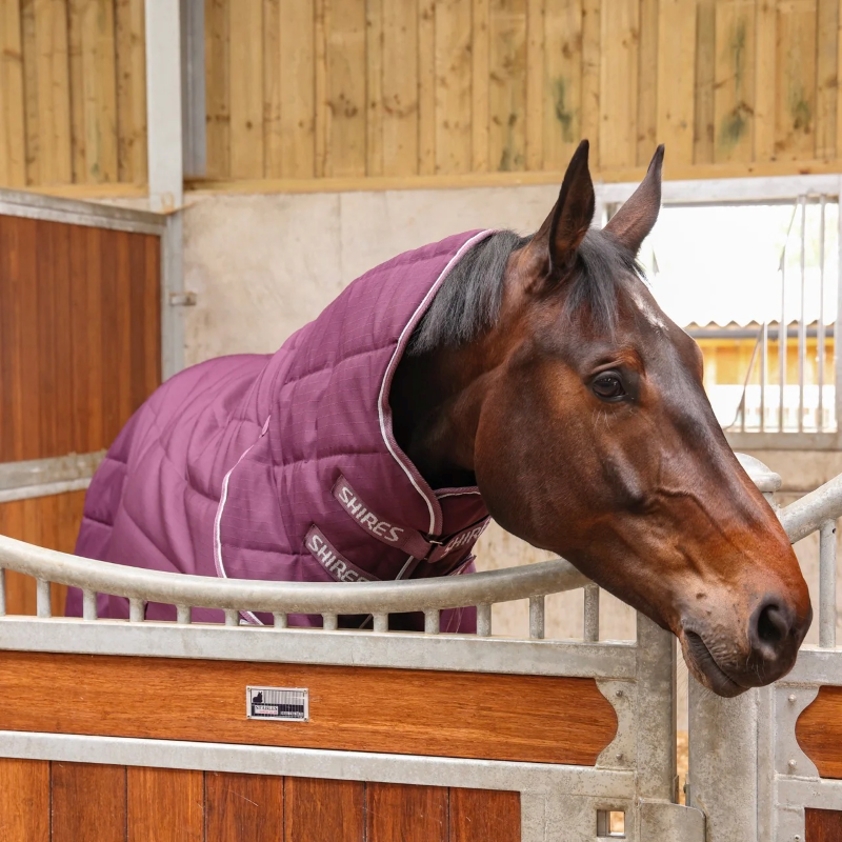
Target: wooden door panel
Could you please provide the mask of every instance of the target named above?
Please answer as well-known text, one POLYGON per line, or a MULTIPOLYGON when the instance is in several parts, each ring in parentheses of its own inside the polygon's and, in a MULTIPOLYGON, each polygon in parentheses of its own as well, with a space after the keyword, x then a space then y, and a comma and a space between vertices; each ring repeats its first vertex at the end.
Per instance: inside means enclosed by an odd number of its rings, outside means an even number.
POLYGON ((94 842, 125 842, 126 818, 126 767, 80 763, 51 762, 51 842, 80 842, 85 839, 94 842))
POLYGON ((50 842, 50 763, 45 761, 0 758, 0 839, 4 842, 50 842))
POLYGON ((204 842, 204 777, 202 772, 197 770, 179 770, 142 767, 127 767, 127 825, 126 842, 204 842))
POLYGON ((236 840, 247 840, 251 842, 279 842, 283 837, 283 779, 279 777, 228 773, 208 772, 205 776, 206 842, 232 842, 236 840))

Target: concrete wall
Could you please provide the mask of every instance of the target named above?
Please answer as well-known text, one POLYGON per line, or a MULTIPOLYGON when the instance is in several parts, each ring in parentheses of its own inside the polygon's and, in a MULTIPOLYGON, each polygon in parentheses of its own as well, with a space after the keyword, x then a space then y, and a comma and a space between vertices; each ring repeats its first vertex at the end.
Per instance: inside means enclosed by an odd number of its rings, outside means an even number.
MULTIPOLYGON (((390 256, 459 231, 487 227, 509 227, 523 233, 535 230, 553 205, 558 190, 553 185, 429 191, 193 197, 185 216, 185 285, 198 295, 198 305, 186 311, 186 357, 188 364, 235 352, 273 352, 291 332, 314 317, 351 280, 390 256)), ((842 471, 842 453, 767 451, 753 453, 785 477, 783 501, 793 499, 842 471)), ((487 531, 478 548, 481 568, 490 569, 524 564, 548 557, 495 527, 487 531)), ((548 612, 548 633, 564 636, 581 636, 583 599, 578 593, 553 597, 548 612)), ((630 638, 634 636, 634 613, 611 597, 603 595, 602 638, 630 638)), ((507 634, 527 632, 526 605, 496 607, 494 619, 495 631, 507 634)), ((797 548, 812 588, 817 588, 816 539, 807 539, 797 548)))

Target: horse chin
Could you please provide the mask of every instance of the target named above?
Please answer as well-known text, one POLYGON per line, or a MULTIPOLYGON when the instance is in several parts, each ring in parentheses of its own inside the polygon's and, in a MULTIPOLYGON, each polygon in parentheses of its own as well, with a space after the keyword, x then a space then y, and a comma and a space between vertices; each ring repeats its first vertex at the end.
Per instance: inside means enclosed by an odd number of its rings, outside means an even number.
POLYGON ((726 698, 734 698, 749 689, 736 681, 718 664, 700 635, 692 631, 685 630, 680 637, 683 655, 689 670, 698 681, 717 695, 726 698))

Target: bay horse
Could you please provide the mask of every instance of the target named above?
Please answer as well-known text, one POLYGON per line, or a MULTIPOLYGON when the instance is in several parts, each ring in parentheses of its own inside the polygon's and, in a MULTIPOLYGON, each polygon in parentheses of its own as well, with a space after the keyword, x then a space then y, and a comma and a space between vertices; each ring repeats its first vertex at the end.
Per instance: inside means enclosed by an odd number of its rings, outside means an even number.
MULTIPOLYGON (((726 698, 778 679, 791 668, 813 616, 808 591, 785 531, 730 449, 704 392, 702 355, 697 344, 658 307, 635 259, 660 210, 663 147, 659 147, 640 186, 601 231, 592 228, 595 200, 585 140, 572 157, 554 207, 534 236, 491 230, 460 235, 396 258, 355 281, 312 323, 290 338, 276 354, 229 357, 195 366, 167 381, 130 420, 91 483, 77 550, 81 556, 205 575, 284 580, 354 581, 448 575, 471 570, 471 549, 489 515, 510 533, 569 560, 596 583, 676 635, 690 670, 701 683, 726 698)), ((125 616, 126 606, 115 598, 101 597, 100 615, 125 616)), ((146 616, 166 618, 172 607, 150 606, 146 616)), ((67 613, 80 613, 80 595, 71 592, 67 613)), ((468 615, 456 619, 458 630, 470 630, 468 615)), ((314 618, 297 617, 291 623, 318 624, 314 618)), ((254 623, 268 620, 243 612, 254 623)))

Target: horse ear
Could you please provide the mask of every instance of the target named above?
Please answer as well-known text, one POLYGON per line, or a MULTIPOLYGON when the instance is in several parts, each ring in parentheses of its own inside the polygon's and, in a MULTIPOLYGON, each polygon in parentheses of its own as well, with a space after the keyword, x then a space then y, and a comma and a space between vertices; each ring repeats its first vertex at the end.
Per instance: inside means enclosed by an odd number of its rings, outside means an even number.
POLYGON ((584 139, 578 147, 567 168, 556 204, 532 240, 535 246, 546 250, 549 261, 550 276, 555 276, 572 266, 577 251, 592 221, 595 208, 594 188, 588 167, 589 142, 584 139))
POLYGON ((616 239, 633 253, 637 253, 643 241, 653 228, 659 213, 661 202, 661 187, 664 146, 660 145, 653 156, 644 179, 632 195, 622 206, 606 225, 604 230, 611 233, 616 239))

